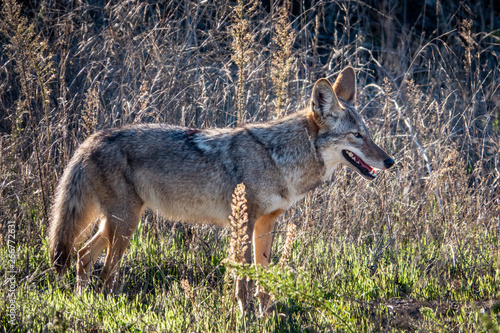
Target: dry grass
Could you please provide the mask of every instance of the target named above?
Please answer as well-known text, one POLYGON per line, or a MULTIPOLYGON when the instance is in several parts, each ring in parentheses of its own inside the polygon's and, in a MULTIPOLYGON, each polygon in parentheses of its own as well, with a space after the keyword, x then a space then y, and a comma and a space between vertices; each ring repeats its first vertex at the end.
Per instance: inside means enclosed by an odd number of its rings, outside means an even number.
MULTIPOLYGON (((313 192, 286 213, 284 220, 297 225, 296 237, 302 268, 309 269, 318 244, 329 244, 337 255, 356 245, 365 249, 373 274, 392 260, 387 254, 412 244, 414 252, 407 255, 423 265, 424 273, 456 289, 482 290, 477 276, 498 277, 500 243, 500 55, 499 9, 495 2, 443 1, 425 5, 412 1, 314 2, 310 7, 292 0, 288 13, 280 6, 269 8, 226 1, 128 1, 106 2, 86 1, 63 3, 58 1, 24 2, 28 7, 22 7, 13 0, 6 0, 2 4, 0 51, 0 234, 6 235, 8 221, 15 221, 17 242, 21 246, 44 254, 47 223, 55 184, 76 147, 95 130, 136 122, 163 122, 198 127, 229 126, 268 119, 306 106, 313 83, 322 76, 332 80, 345 65, 350 64, 358 71, 357 106, 369 125, 374 140, 395 157, 396 166, 369 184, 344 167, 336 171, 330 181, 313 192), (430 247, 435 250, 430 258, 421 257, 430 247)), ((43 281, 41 273, 48 269, 45 259, 34 259, 18 249, 19 281, 43 281)), ((141 229, 144 235, 152 234, 166 244, 179 242, 164 232, 170 226, 174 232, 180 227, 148 212, 149 227, 141 229)), ((219 239, 226 232, 199 227, 185 229, 201 238, 219 239)), ((193 243, 206 251, 224 250, 225 243, 193 243)), ((215 274, 213 270, 193 264, 191 277, 215 274)), ((494 290, 488 296, 476 296, 476 300, 498 298, 494 290)), ((138 277, 131 285, 149 285, 138 277)), ((277 235, 284 233, 285 223, 279 223, 277 235)), ((424 329, 434 326, 420 317, 424 329)), ((320 257, 322 264, 329 267, 328 258, 320 257)), ((179 268, 169 266, 163 268, 178 273, 179 268)), ((281 252, 282 241, 272 249, 281 252)), ((188 302, 199 302, 191 295, 188 302)))
POLYGON ((247 234, 248 218, 245 194, 246 194, 245 185, 242 183, 238 184, 233 194, 233 201, 231 207, 233 213, 229 216, 231 231, 229 250, 230 256, 228 260, 238 263, 244 263, 244 254, 247 249, 249 240, 247 234))

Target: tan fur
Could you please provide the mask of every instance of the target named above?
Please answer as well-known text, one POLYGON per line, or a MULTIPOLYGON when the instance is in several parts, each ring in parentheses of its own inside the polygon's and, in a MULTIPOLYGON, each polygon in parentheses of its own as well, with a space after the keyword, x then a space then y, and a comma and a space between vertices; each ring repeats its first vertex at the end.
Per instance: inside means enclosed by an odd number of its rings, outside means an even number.
MULTIPOLYGON (((108 289, 116 290, 119 283, 119 263, 145 209, 157 211, 167 218, 186 222, 207 223, 223 226, 228 225, 233 189, 240 183, 245 183, 248 215, 247 235, 254 245, 248 247, 244 255, 245 261, 268 267, 275 223, 279 216, 295 202, 330 177, 335 166, 340 163, 350 167, 369 180, 375 179, 375 168, 382 170, 391 167, 394 161, 370 139, 366 126, 352 104, 355 93, 354 69, 347 67, 333 86, 325 79, 318 80, 313 89, 309 108, 268 123, 249 124, 236 129, 196 129, 157 124, 143 124, 105 130, 92 135, 77 150, 66 169, 58 185, 53 207, 49 235, 50 257, 58 272, 62 274, 71 257, 88 237, 96 218, 100 224, 98 232, 78 251, 77 272, 78 290, 82 291, 88 283, 92 267, 100 253, 106 248, 107 254, 102 274, 108 289)), ((252 281, 240 280, 237 284, 238 296, 242 310, 248 309, 252 281)), ((259 288, 258 295, 264 308, 270 297, 259 288)))
MULTIPOLYGON (((276 211, 261 217, 255 223, 253 236, 254 254, 254 261, 256 265, 260 265, 265 268, 268 268, 271 255, 271 250, 273 239, 273 232, 275 227, 275 223, 283 212, 283 210, 276 210, 276 211)), ((259 297, 261 312, 265 312, 267 310, 270 297, 259 285, 257 288, 257 296, 259 297)))
POLYGON ((348 67, 340 73, 339 76, 333 86, 334 91, 340 99, 344 100, 345 102, 352 103, 355 101, 356 87, 356 82, 355 73, 352 67, 348 67))
POLYGON ((317 135, 319 131, 320 128, 318 124, 319 123, 319 119, 316 115, 315 113, 310 110, 306 113, 306 118, 308 122, 309 127, 311 131, 314 135, 317 135))

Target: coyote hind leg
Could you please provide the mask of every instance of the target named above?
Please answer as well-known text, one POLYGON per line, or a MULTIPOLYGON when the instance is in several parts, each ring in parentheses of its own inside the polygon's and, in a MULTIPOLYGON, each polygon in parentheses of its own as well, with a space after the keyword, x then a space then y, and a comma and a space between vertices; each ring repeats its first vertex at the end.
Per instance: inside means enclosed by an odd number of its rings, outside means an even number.
POLYGON ((108 218, 105 228, 105 232, 107 236, 108 244, 107 253, 104 266, 101 274, 104 280, 106 289, 111 292, 115 293, 119 291, 119 267, 120 261, 123 256, 133 234, 137 228, 140 219, 139 212, 139 208, 134 212, 126 215, 126 219, 121 219, 113 215, 108 218))
MULTIPOLYGON (((94 237, 89 241, 87 243, 83 248, 78 251, 77 270, 77 291, 80 295, 86 286, 87 286, 89 281, 91 269, 97 258, 101 254, 108 244, 108 240, 105 235, 102 226, 94 237)), ((102 222, 104 226, 105 221, 102 222)))

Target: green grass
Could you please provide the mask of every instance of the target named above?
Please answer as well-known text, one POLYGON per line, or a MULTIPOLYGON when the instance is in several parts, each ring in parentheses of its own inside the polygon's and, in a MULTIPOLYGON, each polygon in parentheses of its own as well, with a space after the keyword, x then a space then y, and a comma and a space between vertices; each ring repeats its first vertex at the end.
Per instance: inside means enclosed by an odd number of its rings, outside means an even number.
MULTIPOLYGON (((261 283, 276 297, 277 313, 266 318, 258 318, 254 312, 241 319, 231 290, 235 284, 224 275, 226 268, 220 264, 227 255, 227 241, 219 239, 224 231, 216 229, 176 227, 172 236, 162 236, 151 230, 137 230, 122 265, 123 292, 115 296, 100 293, 99 267, 95 270, 90 288, 80 296, 74 294, 75 274, 73 265, 61 280, 57 280, 49 265, 45 244, 42 248, 19 246, 16 250, 20 258, 27 258, 17 262, 17 270, 21 272, 30 271, 30 275, 16 274, 17 325, 11 326, 7 316, 0 317, 0 326, 3 330, 20 332, 68 329, 78 331, 136 332, 159 331, 177 332, 196 331, 210 332, 231 331, 318 331, 331 330, 359 332, 390 331, 413 329, 445 332, 450 331, 480 331, 488 325, 498 328, 500 321, 498 296, 500 292, 500 260, 494 243, 483 243, 479 248, 463 248, 460 254, 451 253, 449 247, 426 241, 401 243, 396 245, 386 244, 382 250, 374 251, 375 247, 366 242, 358 244, 332 243, 324 234, 313 229, 300 233, 294 245, 290 261, 284 270, 274 266, 266 273, 260 272, 261 283), (180 279, 187 279, 193 291, 192 301, 180 284, 180 279), (193 228, 196 235, 191 239, 185 235, 193 228), (234 326, 230 327, 231 317, 235 318, 234 326)), ((283 244, 282 237, 278 235, 275 246, 275 261, 283 244)), ((239 269, 252 277, 256 272, 252 269, 239 269)), ((1 247, 0 258, 6 258, 6 247, 1 247)), ((6 289, 1 289, 0 298, 6 299, 6 289)), ((8 273, 2 268, 0 274, 6 278, 8 273)))

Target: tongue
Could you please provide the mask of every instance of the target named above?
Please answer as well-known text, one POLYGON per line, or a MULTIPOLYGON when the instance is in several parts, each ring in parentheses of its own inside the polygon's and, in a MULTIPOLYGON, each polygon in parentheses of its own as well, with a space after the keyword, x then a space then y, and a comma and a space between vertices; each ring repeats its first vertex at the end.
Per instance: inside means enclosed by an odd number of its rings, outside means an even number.
POLYGON ((351 153, 354 155, 355 159, 356 163, 357 162, 367 170, 368 170, 368 172, 372 173, 374 170, 371 166, 367 164, 360 158, 356 155, 357 154, 351 153))

